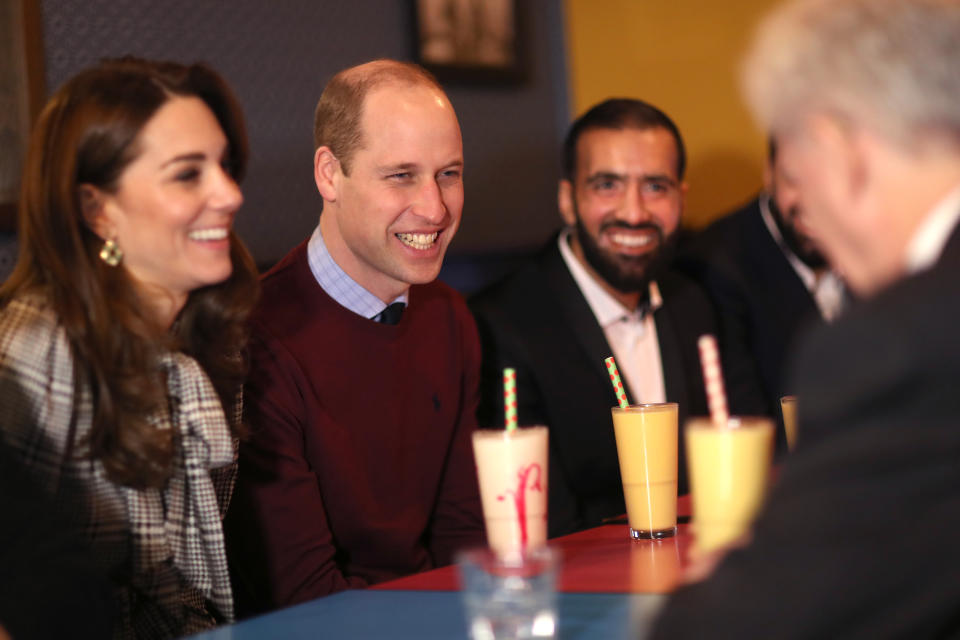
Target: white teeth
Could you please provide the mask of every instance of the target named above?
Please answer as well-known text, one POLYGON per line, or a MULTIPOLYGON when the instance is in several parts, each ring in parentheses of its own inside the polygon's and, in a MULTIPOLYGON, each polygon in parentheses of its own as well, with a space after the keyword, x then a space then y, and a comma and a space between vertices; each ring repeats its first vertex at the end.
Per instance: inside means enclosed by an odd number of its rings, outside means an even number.
POLYGON ((425 250, 430 248, 436 240, 439 234, 438 232, 428 234, 420 233, 399 233, 395 236, 407 246, 420 250, 425 250))
POLYGON ((616 234, 611 235, 611 239, 614 243, 629 247, 639 247, 647 245, 653 241, 653 236, 646 234, 638 236, 634 235, 629 235, 616 234))
POLYGON ((193 240, 198 241, 213 241, 227 239, 229 232, 226 227, 220 227, 218 228, 214 228, 200 229, 189 232, 188 237, 193 240))

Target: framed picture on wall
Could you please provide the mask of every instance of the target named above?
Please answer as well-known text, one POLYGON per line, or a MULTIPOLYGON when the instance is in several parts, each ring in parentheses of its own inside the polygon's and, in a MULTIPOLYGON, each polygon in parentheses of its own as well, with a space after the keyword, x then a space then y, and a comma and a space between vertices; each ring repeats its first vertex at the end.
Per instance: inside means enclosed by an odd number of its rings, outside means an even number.
POLYGON ((521 55, 520 24, 517 0, 413 0, 416 37, 416 60, 444 82, 485 83, 520 83, 524 78, 521 55))

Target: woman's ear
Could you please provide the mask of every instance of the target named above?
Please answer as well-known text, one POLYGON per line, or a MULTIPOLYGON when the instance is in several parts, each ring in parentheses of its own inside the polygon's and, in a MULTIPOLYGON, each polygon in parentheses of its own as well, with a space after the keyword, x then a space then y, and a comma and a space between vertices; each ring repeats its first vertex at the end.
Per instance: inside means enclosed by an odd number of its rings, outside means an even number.
POLYGON ((113 225, 109 219, 106 204, 106 195, 98 188, 89 184, 82 184, 79 188, 79 198, 82 215, 86 224, 96 235, 105 240, 110 238, 114 235, 113 225))

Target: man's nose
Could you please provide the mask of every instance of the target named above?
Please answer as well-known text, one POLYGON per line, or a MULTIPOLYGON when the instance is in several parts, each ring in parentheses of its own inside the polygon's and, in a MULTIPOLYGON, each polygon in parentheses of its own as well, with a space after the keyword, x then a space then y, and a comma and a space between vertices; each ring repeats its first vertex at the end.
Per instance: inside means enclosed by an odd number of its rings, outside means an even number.
POLYGON ((624 202, 620 212, 620 218, 626 222, 633 225, 650 221, 651 215, 646 203, 643 185, 639 183, 634 182, 629 184, 626 190, 624 202))
POLYGON ((438 225, 443 222, 447 214, 447 209, 440 187, 434 179, 425 180, 418 194, 416 205, 414 210, 417 215, 432 224, 438 225))

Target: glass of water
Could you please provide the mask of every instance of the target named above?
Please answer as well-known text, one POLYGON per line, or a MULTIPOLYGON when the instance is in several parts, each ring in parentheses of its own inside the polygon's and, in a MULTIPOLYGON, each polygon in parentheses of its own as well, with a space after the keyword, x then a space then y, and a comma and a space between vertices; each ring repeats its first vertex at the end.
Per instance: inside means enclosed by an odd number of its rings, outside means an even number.
POLYGON ((556 581, 560 557, 559 551, 544 546, 533 549, 500 553, 486 548, 467 551, 458 556, 462 591, 470 635, 473 640, 489 640, 543 638, 555 638, 557 624, 556 601, 556 581))

